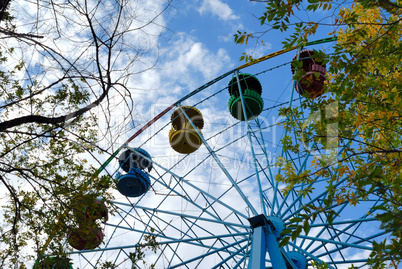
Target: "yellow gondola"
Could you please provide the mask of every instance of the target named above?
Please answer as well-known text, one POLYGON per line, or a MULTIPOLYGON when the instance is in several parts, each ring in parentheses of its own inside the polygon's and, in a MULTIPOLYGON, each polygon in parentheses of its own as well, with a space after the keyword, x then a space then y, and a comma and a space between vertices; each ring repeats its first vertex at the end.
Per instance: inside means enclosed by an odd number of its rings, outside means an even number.
MULTIPOLYGON (((190 122, 187 118, 182 112, 181 108, 177 108, 173 113, 171 117, 172 123, 172 128, 169 133, 169 141, 172 148, 176 151, 180 153, 187 154, 191 153, 195 151, 201 146, 202 142, 201 138, 190 122)), ((201 112, 197 109, 193 107, 189 106, 183 106, 182 108, 199 132, 201 133, 200 129, 202 129, 204 125, 204 121, 201 112)))

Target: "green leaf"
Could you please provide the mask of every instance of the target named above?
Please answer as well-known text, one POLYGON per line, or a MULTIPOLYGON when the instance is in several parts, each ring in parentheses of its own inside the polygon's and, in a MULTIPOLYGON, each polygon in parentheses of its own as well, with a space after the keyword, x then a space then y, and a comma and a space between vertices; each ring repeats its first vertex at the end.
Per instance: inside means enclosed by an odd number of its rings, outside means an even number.
POLYGON ((306 220, 305 222, 304 220, 303 229, 306 235, 308 234, 310 229, 310 225, 308 220, 306 220))
POLYGON ((290 237, 286 237, 282 239, 279 244, 279 247, 283 247, 287 245, 289 243, 290 237))
POLYGON ((293 231, 291 235, 292 241, 295 241, 296 239, 300 234, 302 230, 302 226, 298 226, 295 231, 293 231))

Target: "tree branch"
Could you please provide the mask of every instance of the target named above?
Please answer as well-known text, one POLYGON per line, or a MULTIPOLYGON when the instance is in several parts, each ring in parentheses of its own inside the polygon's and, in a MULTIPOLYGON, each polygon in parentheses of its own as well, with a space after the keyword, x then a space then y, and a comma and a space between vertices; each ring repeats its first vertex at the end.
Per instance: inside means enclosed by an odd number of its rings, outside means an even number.
POLYGON ((37 115, 30 115, 21 117, 6 121, 0 123, 0 133, 10 128, 18 126, 29 123, 48 124, 63 124, 70 120, 80 116, 86 112, 99 105, 104 99, 107 95, 111 87, 110 82, 100 97, 90 104, 76 111, 63 116, 55 117, 48 117, 37 115))

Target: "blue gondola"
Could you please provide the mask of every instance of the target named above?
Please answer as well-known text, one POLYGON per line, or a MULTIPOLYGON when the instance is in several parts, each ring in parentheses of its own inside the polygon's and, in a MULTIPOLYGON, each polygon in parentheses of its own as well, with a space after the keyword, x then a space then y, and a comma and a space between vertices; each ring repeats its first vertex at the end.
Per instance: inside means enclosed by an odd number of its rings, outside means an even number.
POLYGON ((132 149, 128 149, 121 154, 119 158, 119 162, 120 168, 126 173, 117 173, 116 179, 117 187, 118 191, 125 196, 130 197, 138 197, 146 193, 149 189, 151 185, 150 177, 147 172, 150 172, 152 168, 152 164, 151 157, 145 150, 138 148, 134 148, 132 149))

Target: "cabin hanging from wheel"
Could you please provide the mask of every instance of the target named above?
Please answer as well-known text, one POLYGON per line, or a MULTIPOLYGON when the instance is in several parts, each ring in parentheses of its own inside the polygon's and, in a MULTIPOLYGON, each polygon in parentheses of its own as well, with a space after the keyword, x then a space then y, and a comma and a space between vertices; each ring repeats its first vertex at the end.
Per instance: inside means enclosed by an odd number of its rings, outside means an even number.
POLYGON ((125 196, 130 197, 138 197, 146 193, 149 189, 151 185, 150 177, 148 173, 152 170, 152 165, 151 156, 144 150, 140 148, 129 148, 122 153, 119 157, 119 166, 122 171, 117 173, 116 178, 116 183, 118 191, 125 196))
POLYGON ((194 107, 188 106, 183 106, 183 107, 176 109, 173 113, 171 117, 172 123, 172 128, 169 133, 169 141, 171 146, 175 151, 180 153, 187 154, 191 153, 197 150, 202 144, 202 140, 199 134, 204 125, 204 121, 202 115, 200 111, 194 107), (182 109, 186 113, 187 117, 182 113, 182 109), (197 130, 193 127, 195 126, 197 130), (192 126, 191 121, 193 124, 192 126))
POLYGON ((96 223, 87 222, 85 225, 80 225, 80 227, 73 229, 68 232, 68 238, 67 240, 71 247, 79 251, 84 250, 90 250, 96 248, 103 242, 104 234, 101 227, 96 223))
POLYGON ((229 83, 228 86, 230 97, 228 104, 229 110, 232 116, 237 119, 243 121, 247 120, 251 120, 257 117, 262 112, 264 104, 263 100, 261 97, 262 92, 262 88, 261 84, 257 78, 249 74, 242 73, 238 75, 239 81, 237 81, 237 77, 233 77, 229 83), (239 85, 240 84, 241 91, 244 102, 244 105, 246 113, 244 113, 243 106, 240 94, 239 85))
POLYGON ((95 249, 102 243, 104 235, 100 225, 108 220, 108 210, 104 201, 100 198, 94 198, 93 195, 87 194, 79 195, 72 199, 71 207, 73 212, 73 216, 76 226, 70 229, 67 233, 67 240, 71 247, 77 250, 84 250, 95 249))
MULTIPOLYGON (((326 73, 326 65, 320 60, 314 59, 314 51, 310 50, 302 50, 299 55, 299 60, 302 61, 302 66, 301 68, 305 73, 299 81, 296 81, 295 86, 296 91, 300 94, 303 95, 307 94, 307 96, 313 99, 321 96, 324 92, 324 83, 326 79, 325 75, 326 73)), ((295 73, 295 69, 292 64, 291 69, 293 75, 295 73)), ((293 60, 297 59, 297 54, 293 59, 293 60)))

